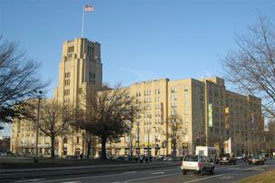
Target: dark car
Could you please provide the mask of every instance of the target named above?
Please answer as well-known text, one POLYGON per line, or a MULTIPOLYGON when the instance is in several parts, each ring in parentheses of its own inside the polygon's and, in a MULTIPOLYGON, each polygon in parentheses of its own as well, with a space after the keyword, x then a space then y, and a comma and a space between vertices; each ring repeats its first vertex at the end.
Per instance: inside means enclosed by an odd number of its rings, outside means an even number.
POLYGON ((229 154, 224 154, 226 155, 221 156, 219 160, 220 165, 227 164, 231 165, 230 164, 236 165, 236 161, 235 157, 229 154))

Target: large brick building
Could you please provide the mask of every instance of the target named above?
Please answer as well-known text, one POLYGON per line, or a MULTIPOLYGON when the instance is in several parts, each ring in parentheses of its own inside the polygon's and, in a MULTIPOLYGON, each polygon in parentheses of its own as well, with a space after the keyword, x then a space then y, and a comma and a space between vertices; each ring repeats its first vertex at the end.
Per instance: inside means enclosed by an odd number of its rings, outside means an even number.
MULTIPOLYGON (((129 150, 132 149, 135 155, 138 143, 142 154, 150 152, 153 156, 164 155, 170 155, 173 151, 170 125, 172 116, 177 116, 180 123, 176 146, 176 154, 181 155, 184 153, 193 153, 197 145, 202 145, 215 146, 219 152, 224 150, 224 142, 230 138, 232 142, 232 151, 237 154, 248 153, 254 153, 266 148, 260 146, 263 136, 264 126, 261 111, 261 99, 250 95, 246 96, 227 90, 223 79, 216 77, 211 78, 174 80, 164 79, 160 79, 135 83, 127 87, 131 95, 136 97, 136 104, 145 110, 136 116, 133 127, 131 138, 127 135, 121 139, 120 143, 107 144, 107 150, 109 154, 116 155, 130 154, 129 150)), ((78 108, 81 100, 80 96, 85 93, 88 98, 90 90, 102 85, 102 66, 100 52, 100 44, 83 38, 78 38, 71 41, 66 41, 63 45, 62 58, 59 67, 59 73, 58 86, 55 91, 55 98, 61 103, 72 103, 78 108)), ((26 121, 21 121, 13 125, 13 131, 11 143, 13 152, 18 153, 33 153, 34 138, 35 134, 32 129, 31 124, 26 121)), ((80 130, 70 135, 58 137, 56 151, 59 156, 70 155, 78 155, 83 152, 85 154, 87 150, 83 135, 84 131, 80 130)), ((39 143, 40 153, 44 155, 49 153, 49 139, 41 134, 39 143)), ((94 156, 99 154, 98 146, 93 148, 94 156)))

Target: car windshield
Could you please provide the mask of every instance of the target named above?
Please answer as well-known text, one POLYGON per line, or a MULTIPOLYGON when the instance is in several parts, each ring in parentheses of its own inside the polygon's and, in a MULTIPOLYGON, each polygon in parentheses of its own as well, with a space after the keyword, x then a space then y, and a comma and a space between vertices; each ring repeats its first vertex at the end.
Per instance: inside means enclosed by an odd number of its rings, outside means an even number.
POLYGON ((184 159, 184 161, 198 161, 198 156, 186 156, 184 159))

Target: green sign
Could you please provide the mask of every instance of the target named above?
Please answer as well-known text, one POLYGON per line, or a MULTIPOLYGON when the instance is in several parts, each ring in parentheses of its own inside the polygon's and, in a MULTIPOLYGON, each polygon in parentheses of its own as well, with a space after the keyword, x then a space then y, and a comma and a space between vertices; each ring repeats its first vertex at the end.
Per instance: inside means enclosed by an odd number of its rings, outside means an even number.
POLYGON ((208 125, 209 127, 213 127, 213 116, 212 118, 213 110, 213 105, 214 104, 210 103, 208 105, 208 125))

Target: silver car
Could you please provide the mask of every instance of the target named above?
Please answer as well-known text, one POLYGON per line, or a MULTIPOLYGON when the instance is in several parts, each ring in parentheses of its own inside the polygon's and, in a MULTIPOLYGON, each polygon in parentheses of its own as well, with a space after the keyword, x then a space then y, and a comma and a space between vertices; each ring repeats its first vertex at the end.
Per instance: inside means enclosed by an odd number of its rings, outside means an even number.
POLYGON ((194 171, 203 175, 207 172, 211 173, 209 174, 214 174, 214 170, 215 168, 214 164, 210 162, 207 158, 208 157, 203 156, 193 155, 186 155, 182 161, 181 168, 183 174, 186 174, 188 170, 189 171, 194 171))

